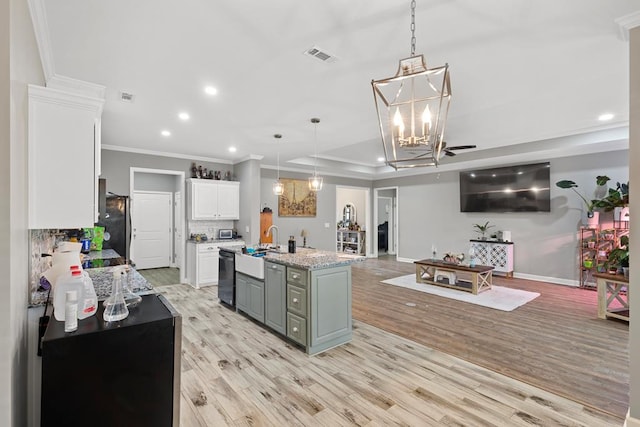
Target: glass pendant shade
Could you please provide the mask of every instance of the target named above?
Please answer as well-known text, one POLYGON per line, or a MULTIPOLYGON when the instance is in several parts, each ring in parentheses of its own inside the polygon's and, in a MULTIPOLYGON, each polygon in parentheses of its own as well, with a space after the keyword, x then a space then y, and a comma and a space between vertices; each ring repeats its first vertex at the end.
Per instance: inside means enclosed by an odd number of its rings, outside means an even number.
POLYGON ((314 175, 308 178, 309 186, 309 190, 317 192, 318 191, 322 190, 323 184, 323 178, 319 176, 314 174, 314 175))
POLYGON ((282 195, 284 191, 284 186, 282 182, 278 180, 273 183, 273 193, 278 196, 282 195))

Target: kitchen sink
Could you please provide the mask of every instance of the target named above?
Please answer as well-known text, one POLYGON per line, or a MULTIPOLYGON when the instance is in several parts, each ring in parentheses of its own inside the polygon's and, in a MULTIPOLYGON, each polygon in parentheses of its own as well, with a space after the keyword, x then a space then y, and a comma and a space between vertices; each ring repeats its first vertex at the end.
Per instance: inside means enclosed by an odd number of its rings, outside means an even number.
POLYGON ((248 254, 236 254, 235 259, 235 271, 263 280, 264 278, 264 261, 263 257, 259 256, 255 256, 248 254))

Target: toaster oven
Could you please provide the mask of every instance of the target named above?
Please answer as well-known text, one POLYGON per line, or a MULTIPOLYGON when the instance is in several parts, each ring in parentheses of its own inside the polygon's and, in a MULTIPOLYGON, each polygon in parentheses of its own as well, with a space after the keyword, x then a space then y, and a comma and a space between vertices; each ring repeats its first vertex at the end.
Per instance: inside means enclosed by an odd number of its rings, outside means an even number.
POLYGON ((223 240, 229 239, 233 239, 233 230, 231 229, 221 229, 219 230, 218 239, 223 240))

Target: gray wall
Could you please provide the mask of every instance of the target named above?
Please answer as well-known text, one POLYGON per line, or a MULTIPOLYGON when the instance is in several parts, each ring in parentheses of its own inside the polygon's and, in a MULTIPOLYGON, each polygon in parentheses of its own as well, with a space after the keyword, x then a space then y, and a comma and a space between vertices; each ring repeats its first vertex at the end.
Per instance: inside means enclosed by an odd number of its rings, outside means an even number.
POLYGON ((260 200, 261 195, 260 174, 260 162, 257 160, 248 160, 236 165, 236 174, 240 183, 240 219, 237 223, 237 230, 247 245, 257 244, 259 240, 260 228, 260 200))
MULTIPOLYGON (((593 194, 596 175, 607 175, 615 181, 628 181, 628 150, 585 155, 551 160, 551 213, 461 213, 459 205, 459 172, 435 172, 425 175, 375 181, 375 187, 399 186, 398 209, 399 257, 412 260, 430 257, 430 246, 435 243, 439 254, 449 251, 468 253, 469 239, 477 237, 472 224, 488 222, 497 226, 490 231, 510 230, 515 245, 514 250, 515 272, 519 274, 560 279, 568 282, 578 280, 578 259, 577 255, 578 233, 583 203, 573 191, 556 188, 555 182, 562 179, 571 179, 578 183, 579 189, 589 199, 593 194)), ((611 222, 612 214, 603 214, 601 221, 611 222)))
MULTIPOLYGON (((279 228, 280 244, 286 244, 289 235, 294 235, 298 246, 302 246, 301 230, 305 228, 308 232, 307 245, 318 249, 332 251, 336 251, 336 185, 371 188, 371 181, 324 176, 323 189, 317 193, 317 212, 316 217, 279 217, 278 212, 278 197, 273 194, 272 185, 276 178, 276 171, 262 169, 261 174, 261 207, 268 206, 273 210, 273 224, 279 228), (330 224, 328 228, 324 228, 326 223, 330 224)), ((309 174, 289 172, 280 170, 280 178, 308 180, 309 174)))
MULTIPOLYGON (((191 177, 191 166, 194 161, 190 160, 161 156, 116 151, 103 149, 101 152, 102 158, 101 178, 106 178, 107 191, 122 195, 129 195, 129 184, 130 168, 134 167, 154 169, 159 169, 185 172, 185 178, 191 177)), ((196 165, 201 165, 209 170, 234 171, 233 165, 199 161, 195 161, 196 165)))
POLYGON ((178 182, 177 175, 169 175, 137 172, 135 175, 135 191, 146 191, 173 192, 177 191, 176 188, 180 188, 178 182))

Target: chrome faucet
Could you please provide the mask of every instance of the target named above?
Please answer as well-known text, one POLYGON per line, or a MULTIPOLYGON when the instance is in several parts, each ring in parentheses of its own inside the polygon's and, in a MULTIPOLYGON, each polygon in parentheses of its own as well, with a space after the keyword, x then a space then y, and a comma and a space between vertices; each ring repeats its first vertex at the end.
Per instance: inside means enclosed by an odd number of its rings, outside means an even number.
POLYGON ((266 230, 265 234, 267 235, 271 234, 272 238, 273 236, 273 230, 275 230, 275 234, 274 243, 272 243, 272 245, 275 244, 276 249, 280 250, 279 249, 279 238, 278 240, 279 234, 279 230, 277 226, 273 225, 272 225, 266 230))

